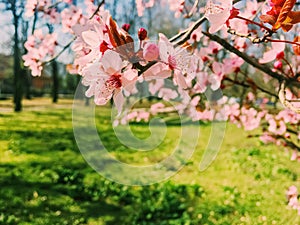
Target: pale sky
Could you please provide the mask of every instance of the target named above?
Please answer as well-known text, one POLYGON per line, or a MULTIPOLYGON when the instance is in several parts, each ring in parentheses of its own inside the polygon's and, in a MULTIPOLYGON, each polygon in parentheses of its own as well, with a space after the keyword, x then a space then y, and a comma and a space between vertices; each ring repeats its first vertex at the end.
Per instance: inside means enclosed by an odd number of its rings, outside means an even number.
POLYGON ((7 45, 12 41, 10 41, 13 34, 13 28, 11 24, 11 14, 8 12, 1 12, 0 15, 0 53, 3 53, 8 54, 12 51, 10 51, 10 46, 7 45))

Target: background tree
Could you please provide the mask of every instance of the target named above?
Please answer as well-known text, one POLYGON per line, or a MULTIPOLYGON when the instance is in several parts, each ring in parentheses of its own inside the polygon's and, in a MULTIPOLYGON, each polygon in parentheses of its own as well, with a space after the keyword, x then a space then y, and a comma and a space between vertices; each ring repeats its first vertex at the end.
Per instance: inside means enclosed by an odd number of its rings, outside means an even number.
POLYGON ((19 34, 20 30, 20 26, 22 18, 22 16, 24 12, 24 1, 12 0, 2 0, 1 3, 4 7, 4 11, 5 10, 10 12, 12 16, 12 20, 14 31, 13 42, 14 42, 13 46, 14 72, 14 109, 17 113, 18 112, 22 110, 22 103, 23 87, 22 83, 23 83, 21 63, 22 63, 21 58, 21 54, 20 43, 21 39, 19 34))

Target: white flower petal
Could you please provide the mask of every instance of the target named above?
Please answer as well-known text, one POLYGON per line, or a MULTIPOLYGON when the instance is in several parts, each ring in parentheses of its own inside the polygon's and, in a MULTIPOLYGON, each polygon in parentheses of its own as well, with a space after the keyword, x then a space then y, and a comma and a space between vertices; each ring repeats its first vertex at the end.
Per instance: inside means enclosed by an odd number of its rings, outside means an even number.
POLYGON ((102 62, 104 69, 107 73, 112 75, 113 74, 121 71, 122 67, 122 60, 118 53, 115 53, 117 52, 111 50, 107 50, 104 54, 102 60, 102 62))
POLYGON ((82 32, 82 37, 85 42, 89 45, 94 48, 98 46, 100 46, 100 41, 97 33, 93 31, 89 31, 91 30, 82 32))

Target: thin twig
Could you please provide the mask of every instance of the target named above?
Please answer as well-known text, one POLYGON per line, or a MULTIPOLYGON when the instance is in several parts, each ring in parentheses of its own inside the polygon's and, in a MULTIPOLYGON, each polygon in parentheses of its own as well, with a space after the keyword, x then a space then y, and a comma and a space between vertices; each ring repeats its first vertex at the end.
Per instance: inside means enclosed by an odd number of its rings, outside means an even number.
POLYGON ((101 7, 105 2, 105 0, 102 0, 102 2, 100 2, 97 8, 93 14, 89 19, 93 19, 94 16, 99 12, 101 7))
POLYGON ((76 38, 75 36, 68 44, 64 46, 62 50, 55 56, 49 60, 44 62, 43 61, 43 65, 50 63, 57 59, 63 52, 69 48, 76 38))
POLYGON ((287 64, 292 75, 291 77, 295 77, 295 75, 293 69, 291 65, 288 61, 287 59, 283 58, 282 60, 287 64))
POLYGON ((184 18, 190 18, 193 14, 195 10, 196 10, 199 3, 199 0, 195 0, 195 2, 192 8, 188 14, 184 16, 186 17, 184 18))
POLYGON ((300 43, 298 42, 289 41, 285 40, 282 40, 270 39, 268 36, 266 40, 270 42, 278 42, 290 44, 296 45, 300 46, 300 43))
POLYGON ((190 36, 194 30, 196 30, 206 19, 206 17, 201 17, 203 18, 198 19, 191 27, 181 32, 168 40, 170 40, 170 42, 174 42, 174 45, 180 45, 184 43, 188 40, 189 40, 190 36), (181 39, 176 42, 175 41, 180 38, 181 39))
POLYGON ((31 35, 33 35, 35 30, 38 17, 38 12, 37 8, 35 8, 34 15, 33 23, 31 33, 31 35))
POLYGON ((274 32, 272 31, 273 30, 261 24, 254 21, 240 16, 236 16, 235 18, 240 19, 252 24, 259 26, 260 28, 264 29, 270 33, 274 32))
MULTIPOLYGON (((226 80, 233 83, 234 84, 235 84, 248 88, 252 87, 251 86, 247 84, 243 83, 240 82, 232 79, 228 77, 227 77, 223 80, 226 80)), ((264 89, 265 88, 260 87, 256 84, 255 88, 256 87, 259 90, 267 94, 276 98, 277 98, 279 97, 275 94, 269 91, 264 89)))

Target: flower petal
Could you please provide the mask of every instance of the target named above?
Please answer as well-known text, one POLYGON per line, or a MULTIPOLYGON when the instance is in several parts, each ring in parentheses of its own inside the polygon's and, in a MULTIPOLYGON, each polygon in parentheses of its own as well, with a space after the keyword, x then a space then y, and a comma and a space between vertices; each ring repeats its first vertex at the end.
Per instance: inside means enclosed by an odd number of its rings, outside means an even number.
POLYGON ((115 53, 117 52, 111 50, 107 50, 104 54, 102 59, 102 63, 105 71, 109 74, 111 75, 115 73, 120 72, 122 68, 122 60, 118 53, 115 53))
POLYGON ((113 97, 114 101, 115 104, 118 112, 118 115, 122 114, 121 113, 124 102, 124 97, 121 90, 120 89, 116 89, 113 97))
POLYGON ((183 88, 183 89, 187 88, 187 84, 183 75, 180 71, 175 70, 174 73, 174 77, 175 81, 179 87, 183 88))
POLYGON ((100 41, 98 36, 96 32, 89 30, 90 31, 86 31, 82 32, 82 37, 85 42, 92 47, 96 47, 100 45, 100 41))

